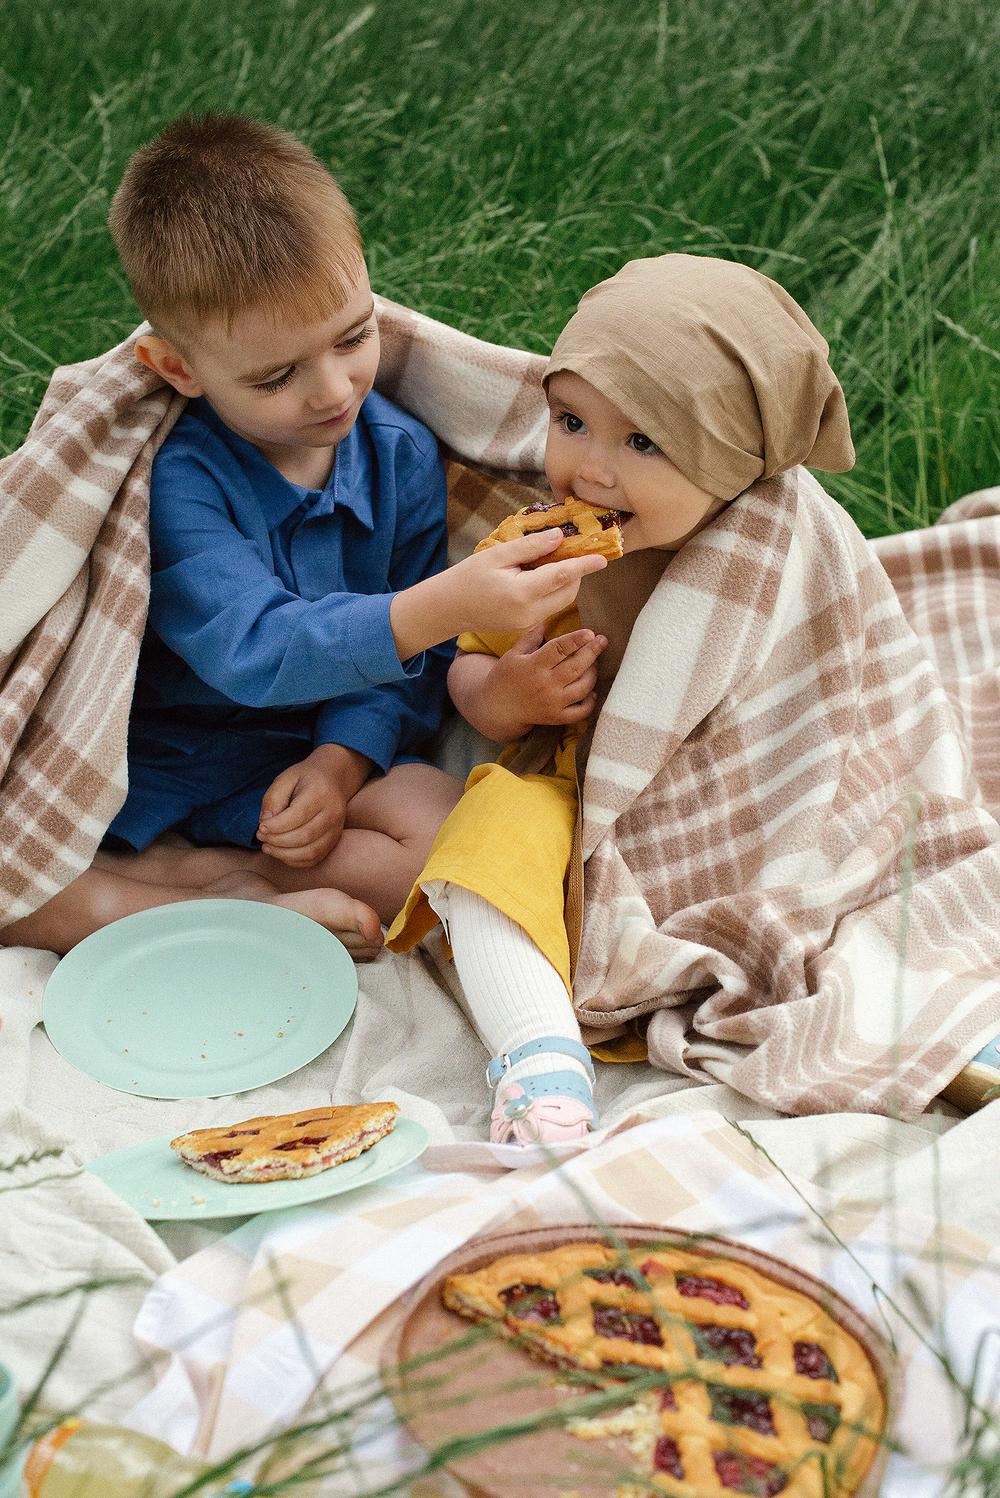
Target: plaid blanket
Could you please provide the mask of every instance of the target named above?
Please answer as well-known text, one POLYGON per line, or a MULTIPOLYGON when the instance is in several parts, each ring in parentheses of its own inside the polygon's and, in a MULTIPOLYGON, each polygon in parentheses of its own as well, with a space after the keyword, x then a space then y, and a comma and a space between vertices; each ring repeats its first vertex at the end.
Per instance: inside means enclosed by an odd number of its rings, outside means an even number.
MULTIPOLYGON (((0 927, 30 914, 88 867, 104 832, 125 798, 127 720, 148 599, 148 481, 153 456, 185 404, 134 358, 135 334, 101 357, 56 370, 24 446, 0 463, 0 927)), ((538 395, 543 358, 492 346, 379 297, 378 306, 383 351, 377 387, 427 422, 456 456, 496 469, 537 474, 541 466, 546 416, 538 395)), ((512 505, 503 486, 455 483, 454 555, 466 555, 512 505)))
POLYGON ((954 707, 874 548, 808 472, 800 468, 753 486, 673 558, 641 615, 597 724, 584 785, 585 921, 574 992, 580 1020, 600 1035, 647 1014, 650 1058, 673 1071, 702 1068, 782 1112, 863 1110, 917 1114, 1000 1025, 1000 827, 977 782, 973 761, 981 744, 989 783, 996 787, 996 710, 1000 612, 987 609, 996 592, 1000 513, 984 504, 977 520, 960 511, 932 532, 890 540, 881 548, 917 623, 928 631, 942 667, 977 669, 973 690, 956 682, 954 707))
MULTIPOLYGON (((584 791, 587 911, 576 992, 582 1021, 605 1038, 646 1013, 652 1059, 681 1072, 708 1070, 782 1111, 875 1108, 916 1112, 1000 1026, 1000 740, 998 718, 1000 491, 968 498, 929 530, 870 544, 803 469, 745 495, 675 558, 642 615, 596 730, 584 791)), ((28 914, 84 870, 125 794, 125 727, 149 585, 145 516, 150 461, 183 404, 133 359, 134 336, 102 357, 57 371, 24 447, 0 464, 0 926, 28 914)), ((497 473, 538 482, 547 420, 538 387, 543 358, 488 344, 379 298, 383 353, 377 386, 430 425, 464 466, 451 469, 452 559, 464 556, 524 495, 497 473)))

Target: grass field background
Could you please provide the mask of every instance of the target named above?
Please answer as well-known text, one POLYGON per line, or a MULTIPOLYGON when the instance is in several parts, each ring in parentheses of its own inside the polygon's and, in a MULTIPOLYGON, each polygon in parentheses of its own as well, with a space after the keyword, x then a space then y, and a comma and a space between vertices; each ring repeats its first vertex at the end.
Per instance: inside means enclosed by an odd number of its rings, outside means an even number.
POLYGON ((309 1, 168 0, 59 4, 5 0, 0 30, 0 451, 21 441, 53 366, 101 352, 138 321, 105 227, 108 203, 129 154, 179 112, 209 108, 255 112, 298 132, 335 171, 359 213, 377 290, 488 339, 546 351, 583 290, 633 256, 678 249, 740 258, 784 282, 825 332, 848 398, 859 463, 828 483, 869 535, 927 523, 962 492, 1000 481, 1000 294, 998 106, 994 62, 1000 51, 1000 11, 988 0, 798 0, 534 0, 526 7, 472 0, 309 1))

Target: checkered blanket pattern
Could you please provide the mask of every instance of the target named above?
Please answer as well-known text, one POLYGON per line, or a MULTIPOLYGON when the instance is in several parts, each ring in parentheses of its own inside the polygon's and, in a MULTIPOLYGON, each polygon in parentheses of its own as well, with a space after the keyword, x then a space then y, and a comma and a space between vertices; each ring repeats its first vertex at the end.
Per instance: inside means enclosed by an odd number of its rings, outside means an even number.
POLYGON ((1000 807, 983 796, 997 787, 997 690, 1000 677, 1000 504, 977 500, 974 518, 960 510, 939 527, 872 545, 808 472, 800 468, 754 485, 675 555, 640 616, 595 730, 584 786, 585 920, 574 984, 577 1012, 591 1039, 647 1015, 650 1058, 670 1070, 713 1071, 741 1092, 786 1113, 858 1110, 916 1116, 1000 1026, 1000 807))
MULTIPOLYGON (((0 464, 0 928, 31 913, 85 870, 127 790, 125 750, 129 707, 148 600, 148 481, 153 456, 185 404, 134 358, 135 334, 101 357, 56 370, 24 445, 0 464)), ((542 357, 493 346, 384 299, 377 298, 383 350, 378 387, 428 422, 457 459, 535 478, 541 467, 546 417, 538 395, 542 357)), ((464 555, 518 501, 518 487, 492 484, 477 475, 455 494, 455 555, 464 555)))
MULTIPOLYGON (((1000 1027, 1000 732, 996 708, 1000 675, 1000 493, 991 490, 960 504, 928 530, 871 544, 802 469, 753 488, 676 556, 641 616, 596 730, 584 788, 586 910, 575 1002, 591 1037, 607 1037, 647 1015, 651 1059, 682 1074, 714 1073, 761 1102, 789 1113, 854 1108, 915 1114, 1000 1027)), ((57 371, 25 445, 0 464, 0 926, 31 912, 85 869, 126 791, 126 721, 148 591, 146 512, 150 460, 182 405, 133 359, 134 336, 100 358, 57 371)), ((378 301, 384 351, 378 386, 427 422, 462 465, 451 469, 452 558, 463 556, 522 497, 541 469, 546 417, 539 389, 542 357, 486 344, 394 303, 378 301)))
MULTIPOLYGON (((136 1334, 149 1351, 169 1356, 161 1379, 128 1421, 179 1446, 220 1459, 274 1431, 317 1418, 375 1375, 405 1294, 451 1252, 473 1237, 555 1224, 640 1223, 732 1237, 784 1258, 845 1294, 897 1347, 904 1398, 895 1432, 906 1451, 891 1460, 882 1498, 922 1498, 939 1490, 923 1468, 957 1448, 963 1404, 943 1374, 935 1349, 947 1344, 956 1374, 970 1379, 979 1341, 994 1321, 996 1259, 989 1244, 965 1230, 938 1225, 894 1202, 853 1206, 783 1172, 744 1132, 712 1112, 648 1120, 636 1115, 584 1147, 562 1147, 560 1161, 507 1147, 468 1144, 432 1146, 418 1163, 372 1187, 285 1215, 281 1223, 261 1217, 162 1276, 137 1319, 136 1334)), ((357 1430, 356 1469, 329 1479, 324 1495, 376 1491, 405 1471, 418 1473, 423 1458, 383 1398, 357 1430)), ((413 1488, 423 1498, 456 1493, 449 1480, 436 1477, 413 1488)), ((324 1440, 294 1446, 296 1464, 308 1460, 324 1440)))

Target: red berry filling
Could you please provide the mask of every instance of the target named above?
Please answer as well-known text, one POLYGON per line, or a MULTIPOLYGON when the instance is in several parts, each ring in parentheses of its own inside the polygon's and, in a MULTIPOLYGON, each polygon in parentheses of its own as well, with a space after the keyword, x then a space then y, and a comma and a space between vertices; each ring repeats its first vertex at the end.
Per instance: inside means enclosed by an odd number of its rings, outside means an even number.
POLYGON ((557 501, 540 501, 526 507, 522 513, 526 514, 542 513, 556 507, 557 501))
POLYGON ((690 1329, 695 1341, 697 1355, 708 1359, 720 1361, 727 1365, 737 1365, 752 1368, 762 1367, 760 1356, 756 1354, 756 1339, 750 1331, 739 1328, 730 1328, 717 1325, 691 1325, 690 1329))
POLYGON ((618 1338, 642 1345, 662 1346, 663 1342, 658 1324, 653 1317, 640 1313, 623 1310, 617 1307, 595 1303, 593 1310, 593 1327, 596 1335, 609 1338, 618 1338))
POLYGON ((229 1138, 241 1137, 245 1136, 250 1137, 256 1137, 261 1131, 257 1129, 239 1129, 228 1132, 224 1137, 229 1138))
POLYGON ((606 530, 612 527, 618 523, 619 517, 618 512, 602 512, 598 517, 602 530, 606 530))
POLYGON ((507 1309, 519 1320, 547 1323, 558 1323, 561 1319, 558 1301, 554 1293, 543 1286, 537 1284, 517 1283, 500 1291, 500 1297, 507 1309))
POLYGON ((201 1156, 202 1163, 212 1166, 216 1166, 221 1162, 225 1160, 234 1158, 242 1152, 237 1147, 236 1149, 217 1151, 206 1153, 201 1156))
POLYGON ((649 1259, 640 1266, 640 1273, 649 1279, 663 1276, 667 1271, 655 1260, 649 1259))
POLYGON ((635 1270, 621 1268, 609 1269, 585 1269, 585 1276, 601 1283, 636 1288, 640 1283, 640 1276, 635 1270))
POLYGON ((720 1423, 743 1426, 764 1435, 776 1435, 770 1404, 766 1395, 753 1390, 733 1389, 723 1385, 708 1385, 712 1418, 720 1423))
POLYGON ((328 1142, 325 1137, 305 1137, 300 1139, 281 1143, 274 1146, 275 1151, 290 1151, 299 1148, 321 1146, 328 1142))
POLYGON ((813 1440, 828 1444, 840 1422, 840 1413, 837 1406, 804 1404, 802 1410, 810 1436, 813 1440))
POLYGON ((675 1440, 665 1435, 658 1438, 654 1449, 653 1468, 654 1472, 663 1472, 682 1480, 684 1473, 681 1465, 679 1449, 675 1440))
POLYGON ((661 1390, 660 1401, 660 1410, 677 1410, 676 1398, 672 1387, 666 1386, 661 1390))
POLYGON ((798 1374, 814 1379, 824 1379, 835 1382, 839 1382, 837 1374, 824 1349, 814 1342, 795 1341, 794 1346, 794 1355, 795 1369, 798 1374))
POLYGON ((760 1457, 727 1452, 714 1452, 713 1459, 719 1480, 723 1487, 760 1498, 772 1498, 783 1490, 787 1483, 787 1477, 778 1467, 760 1457))
POLYGON ((676 1274, 676 1288, 681 1296, 703 1298, 720 1305, 732 1305, 744 1309, 749 1309, 749 1303, 739 1289, 716 1279, 690 1274, 676 1274))

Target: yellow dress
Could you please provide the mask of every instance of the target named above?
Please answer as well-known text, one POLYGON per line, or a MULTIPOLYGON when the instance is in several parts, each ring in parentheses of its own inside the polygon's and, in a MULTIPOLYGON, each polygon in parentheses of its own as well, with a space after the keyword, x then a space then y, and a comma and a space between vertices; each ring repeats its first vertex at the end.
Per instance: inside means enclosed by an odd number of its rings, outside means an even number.
MULTIPOLYGON (((386 946, 401 953, 415 945, 439 921, 421 886, 435 880, 451 882, 476 893, 521 926, 561 976, 571 997, 572 964, 565 912, 566 884, 577 824, 579 797, 576 773, 576 747, 584 727, 575 725, 539 735, 537 730, 505 748, 498 761, 477 766, 470 772, 463 796, 440 829, 424 867, 403 908, 388 931, 386 946), (539 771, 523 773, 512 767, 524 762, 527 742, 544 743, 548 737, 548 753, 543 746, 539 771)), ((485 653, 499 657, 517 641, 517 634, 477 635, 460 635, 457 646, 466 653, 485 653)), ((573 605, 545 622, 546 641, 582 627, 578 610, 573 605)))

